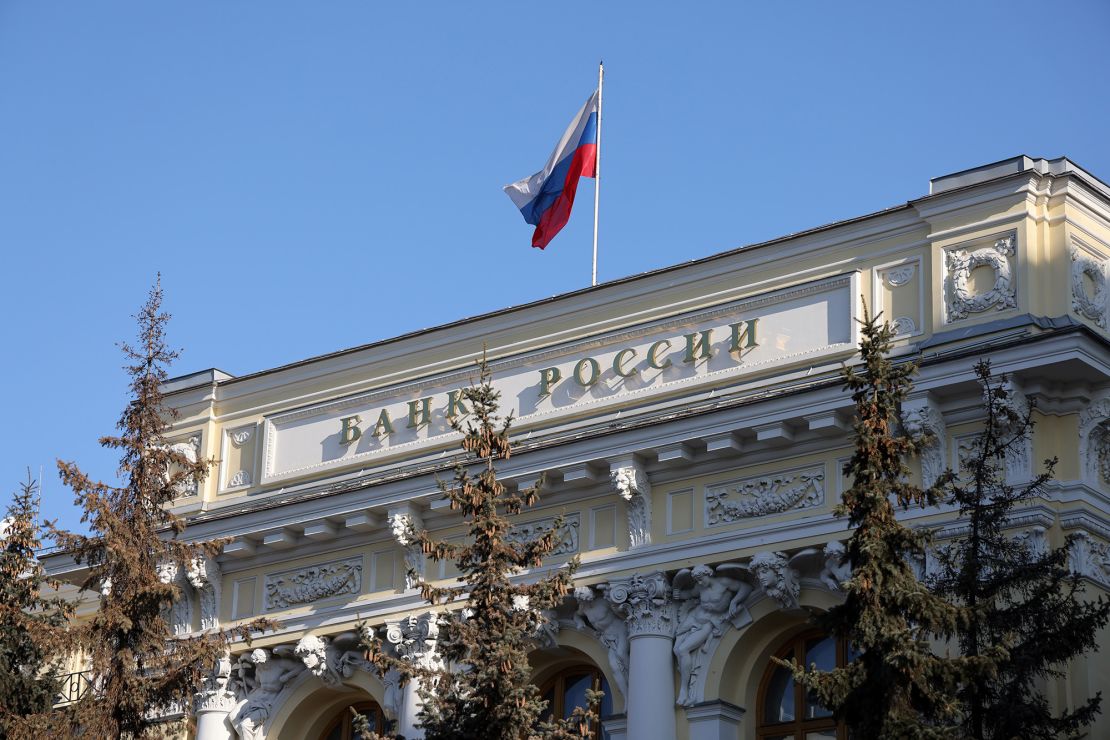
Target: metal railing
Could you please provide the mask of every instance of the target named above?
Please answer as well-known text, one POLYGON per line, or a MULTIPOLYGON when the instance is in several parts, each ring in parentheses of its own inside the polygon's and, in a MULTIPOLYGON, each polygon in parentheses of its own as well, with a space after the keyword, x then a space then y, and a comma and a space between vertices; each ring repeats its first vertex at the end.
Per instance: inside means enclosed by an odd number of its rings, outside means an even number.
POLYGON ((59 688, 54 701, 54 706, 61 706, 74 703, 84 697, 93 687, 93 674, 92 670, 86 670, 58 676, 59 688))

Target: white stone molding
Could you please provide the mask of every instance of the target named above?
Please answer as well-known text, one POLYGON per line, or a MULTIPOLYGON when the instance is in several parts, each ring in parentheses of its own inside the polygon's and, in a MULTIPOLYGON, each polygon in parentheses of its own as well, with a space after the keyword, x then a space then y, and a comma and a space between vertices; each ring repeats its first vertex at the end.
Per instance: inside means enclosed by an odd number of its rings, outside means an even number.
POLYGON ((914 335, 918 332, 918 328, 915 322, 911 317, 905 316, 896 317, 892 322, 892 326, 896 337, 905 337, 914 335))
POLYGON ((283 609, 345 595, 356 595, 360 592, 362 583, 362 558, 351 558, 301 568, 265 576, 264 594, 266 611, 283 609))
POLYGON ((236 447, 240 447, 248 442, 252 438, 255 428, 253 424, 249 426, 240 428, 233 430, 228 433, 228 440, 236 447))
POLYGON ((386 642, 391 645, 399 658, 412 664, 427 668, 434 668, 438 666, 438 657, 436 651, 439 626, 437 616, 429 611, 418 615, 408 615, 399 621, 387 623, 385 634, 386 642))
POLYGON ((250 472, 245 469, 239 469, 228 481, 227 487, 232 488, 245 486, 249 486, 252 482, 252 477, 250 472))
POLYGON ((344 680, 351 678, 356 670, 372 673, 375 671, 374 666, 364 658, 359 648, 359 635, 354 632, 348 632, 332 637, 322 637, 309 634, 300 639, 294 649, 294 653, 304 664, 307 670, 329 687, 334 688, 341 686, 344 680))
POLYGON ((1038 525, 1020 532, 1013 536, 1013 541, 1024 549, 1032 558, 1042 558, 1048 551, 1047 531, 1045 527, 1038 525))
MULTIPOLYGON (((573 554, 579 552, 580 546, 580 515, 575 513, 564 516, 562 526, 558 531, 558 542, 555 548, 549 555, 550 557, 573 554)), ((516 544, 525 544, 539 537, 552 528, 555 522, 554 518, 543 519, 521 524, 514 524, 513 531, 506 537, 506 541, 516 544)))
POLYGON ((646 574, 635 574, 628 578, 610 581, 606 596, 619 615, 626 620, 630 638, 642 635, 660 636, 669 638, 673 637, 675 625, 675 605, 672 599, 671 587, 665 574, 657 571, 646 574))
POLYGON ((783 609, 796 609, 799 605, 800 585, 798 572, 793 568, 790 560, 782 552, 761 551, 751 558, 749 565, 751 571, 756 577, 765 594, 777 602, 783 609))
POLYGON ((749 568, 735 563, 723 563, 714 568, 704 564, 678 571, 673 580, 672 598, 678 603, 678 619, 673 650, 679 669, 679 692, 676 700, 678 705, 690 707, 703 701, 708 662, 729 626, 739 629, 753 621, 743 602, 754 588, 744 578, 749 568))
MULTIPOLYGON (((201 436, 199 432, 182 439, 167 443, 159 448, 181 456, 191 464, 195 464, 199 461, 201 446, 201 436)), ((199 491, 199 482, 194 478, 190 480, 180 481, 175 488, 175 493, 179 496, 189 496, 196 495, 199 491)), ((174 467, 172 463, 165 473, 167 484, 174 471, 174 467)))
POLYGON ((1107 260, 1099 260, 1085 250, 1081 249, 1073 244, 1070 249, 1071 263, 1071 286, 1072 308, 1074 312, 1094 322, 1102 328, 1106 328, 1107 297, 1108 293, 1106 283, 1107 260), (1088 279, 1094 290, 1094 295, 1088 295, 1087 284, 1088 279))
POLYGON ((652 494, 647 474, 639 464, 631 463, 618 466, 611 470, 611 481, 618 494, 626 503, 630 548, 636 548, 651 544, 652 516, 652 494))
POLYGON ((685 710, 689 726, 689 740, 740 740, 741 726, 745 710, 729 702, 720 699, 691 705, 685 710))
POLYGON ((627 740, 627 736, 628 718, 626 713, 622 713, 601 719, 601 723, 610 740, 627 740))
POLYGON ((885 282, 891 287, 900 287, 908 284, 915 274, 917 267, 916 261, 888 268, 883 271, 883 277, 885 282))
MULTIPOLYGON (((438 616, 429 611, 419 615, 408 615, 400 621, 387 623, 385 637, 397 657, 416 666, 429 670, 443 669, 443 662, 437 651, 437 642, 439 626, 438 616)), ((422 737, 424 733, 416 726, 420 705, 419 692, 420 678, 413 678, 402 686, 399 673, 393 672, 385 677, 387 688, 385 700, 389 710, 398 718, 400 732, 407 737, 422 737)))
POLYGON ((1016 307, 1016 294, 1011 261, 1016 253, 1016 231, 994 241, 993 245, 970 250, 957 247, 946 250, 945 257, 947 276, 945 283, 946 295, 946 322, 967 318, 971 314, 981 313, 992 308, 1000 311, 1016 307), (972 294, 969 282, 973 270, 981 266, 989 267, 994 273, 995 278, 993 286, 981 294, 972 294))
POLYGON ((387 520, 395 540, 402 548, 406 567, 405 582, 406 590, 415 588, 417 583, 425 578, 425 560, 422 547, 416 536, 424 527, 419 509, 413 505, 408 504, 388 510, 387 520))
POLYGON ((628 695, 629 657, 629 642, 627 625, 624 620, 614 609, 613 604, 606 598, 607 586, 602 586, 597 589, 587 586, 575 588, 574 595, 577 605, 573 621, 578 630, 591 632, 606 649, 609 664, 617 689, 627 701, 628 695))
POLYGON ((556 610, 550 609, 545 609, 533 612, 535 620, 533 635, 537 646, 544 649, 554 649, 558 647, 558 637, 561 627, 556 610))
POLYGON ((1097 487, 1103 481, 1110 482, 1110 397, 1105 397, 1092 401, 1079 415, 1079 457, 1084 480, 1097 487))
POLYGON ((985 398, 985 402, 993 405, 998 436, 1003 443, 1012 440, 1012 444, 1006 449, 1005 464, 1005 477, 1007 483, 1014 484, 1026 482, 1032 478, 1033 441, 1029 429, 1023 427, 1030 412, 1030 405, 1027 397, 1016 380, 1008 376, 995 387, 1005 395, 985 398))
POLYGON ((207 557, 193 559, 185 574, 189 584, 196 590, 200 614, 200 627, 201 631, 219 628, 220 623, 219 617, 222 592, 222 574, 219 564, 214 558, 207 557))
POLYGON ((1105 587, 1110 587, 1110 545, 1094 539, 1090 533, 1084 530, 1078 530, 1070 535, 1069 546, 1069 566, 1072 572, 1080 576, 1086 577, 1105 587))
POLYGON ((627 738, 676 738, 673 641, 676 614, 669 580, 662 572, 654 571, 609 582, 606 597, 627 624, 630 644, 629 683, 626 705, 628 718, 627 738))
POLYGON ((940 410, 925 394, 905 400, 901 410, 901 421, 904 431, 909 437, 920 440, 927 437, 927 441, 919 445, 918 453, 921 464, 923 486, 927 487, 932 486, 947 469, 947 436, 946 427, 940 410))
POLYGON ((705 522, 708 527, 719 526, 753 518, 795 510, 807 509, 822 505, 825 500, 825 473, 823 464, 813 467, 777 472, 770 475, 745 478, 709 486, 705 489, 705 522))
POLYGON ((264 726, 270 717, 277 699, 289 683, 306 669, 304 663, 294 657, 292 646, 284 645, 272 649, 256 649, 240 658, 235 682, 239 699, 228 717, 228 721, 241 740, 265 740, 264 726))
POLYGON ((229 653, 225 650, 217 659, 212 671, 204 678, 201 690, 194 697, 194 712, 197 727, 196 740, 226 740, 230 735, 226 719, 237 703, 236 695, 231 684, 233 669, 232 661, 229 653))
POLYGON ((175 585, 178 593, 171 606, 165 609, 163 615, 172 630, 175 637, 183 636, 193 631, 193 609, 186 586, 186 580, 178 564, 172 561, 166 561, 158 565, 158 578, 161 583, 175 585))
POLYGON ((822 552, 824 559, 822 569, 819 574, 819 580, 827 586, 831 591, 838 592, 843 590, 843 585, 851 576, 852 566, 847 557, 846 547, 843 542, 833 540, 826 544, 822 552))

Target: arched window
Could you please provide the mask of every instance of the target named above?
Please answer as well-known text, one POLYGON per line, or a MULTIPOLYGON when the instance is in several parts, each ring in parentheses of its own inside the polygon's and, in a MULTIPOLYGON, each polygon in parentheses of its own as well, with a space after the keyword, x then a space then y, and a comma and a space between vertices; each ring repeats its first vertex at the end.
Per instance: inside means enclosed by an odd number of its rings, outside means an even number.
MULTIPOLYGON (((761 682, 757 702, 758 740, 844 740, 848 737, 844 724, 835 722, 830 712, 818 703, 813 696, 794 681, 789 670, 770 662, 761 682)), ((807 632, 793 638, 775 653, 776 657, 788 660, 793 659, 807 667, 815 663, 820 670, 828 670, 845 665, 847 658, 845 643, 818 632, 807 632)))
MULTIPOLYGON (((564 669, 549 679, 541 688, 541 696, 549 703, 543 717, 548 720, 552 717, 567 718, 571 716, 575 708, 587 706, 586 691, 592 689, 604 692, 599 709, 599 717, 606 717, 612 714, 612 691, 602 672, 594 666, 580 665, 564 669)), ((599 727, 594 727, 592 736, 601 740, 608 740, 609 735, 599 727)))
POLYGON ((384 732, 384 716, 378 704, 372 701, 366 701, 343 707, 328 724, 325 730, 320 736, 320 740, 357 740, 357 735, 353 729, 353 719, 352 708, 369 719, 371 727, 380 733, 384 732))

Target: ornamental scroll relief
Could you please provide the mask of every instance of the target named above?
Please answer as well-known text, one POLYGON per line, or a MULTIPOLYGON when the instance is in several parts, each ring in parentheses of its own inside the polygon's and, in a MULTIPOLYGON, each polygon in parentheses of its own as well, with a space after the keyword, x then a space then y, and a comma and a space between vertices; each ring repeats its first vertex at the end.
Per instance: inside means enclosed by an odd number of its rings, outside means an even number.
POLYGON ((356 595, 361 591, 362 558, 352 558, 274 574, 267 575, 265 579, 265 610, 282 609, 344 595, 356 595))
MULTIPOLYGON (((579 535, 580 521, 578 513, 564 516, 562 526, 558 531, 558 544, 548 555, 549 557, 577 553, 579 549, 579 535)), ((515 525, 511 534, 506 537, 508 541, 519 544, 530 542, 540 536, 553 527, 555 521, 553 517, 515 525)))
POLYGON ((825 481, 824 466, 819 466, 782 472, 771 475, 747 478, 706 487, 705 516, 706 525, 712 527, 731 523, 745 519, 816 507, 825 502, 825 481))
POLYGON ((1016 254, 1016 233, 1012 232, 1006 236, 996 239, 992 245, 974 249, 953 248, 945 252, 947 274, 945 287, 947 309, 946 322, 952 322, 993 308, 1000 311, 1016 307, 1016 294, 1013 276, 1012 260, 1016 254), (978 267, 987 267, 994 272, 994 282, 991 288, 980 293, 973 293, 970 283, 972 272, 978 267))

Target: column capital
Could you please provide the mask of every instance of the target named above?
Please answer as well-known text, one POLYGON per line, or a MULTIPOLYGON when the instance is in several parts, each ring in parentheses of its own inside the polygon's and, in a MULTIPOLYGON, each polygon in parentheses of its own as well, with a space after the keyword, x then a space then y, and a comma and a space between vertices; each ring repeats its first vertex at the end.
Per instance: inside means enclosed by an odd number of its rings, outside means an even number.
POLYGON ((635 574, 629 578, 610 581, 606 595, 616 611, 626 620, 630 637, 653 636, 673 638, 675 625, 675 605, 672 599, 671 587, 667 576, 659 570, 645 574, 635 574))
POLYGON ((427 668, 433 668, 435 663, 438 632, 438 617, 429 611, 419 615, 408 615, 399 621, 386 623, 385 639, 393 648, 399 658, 413 664, 427 668))

